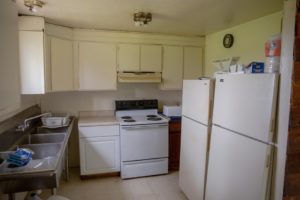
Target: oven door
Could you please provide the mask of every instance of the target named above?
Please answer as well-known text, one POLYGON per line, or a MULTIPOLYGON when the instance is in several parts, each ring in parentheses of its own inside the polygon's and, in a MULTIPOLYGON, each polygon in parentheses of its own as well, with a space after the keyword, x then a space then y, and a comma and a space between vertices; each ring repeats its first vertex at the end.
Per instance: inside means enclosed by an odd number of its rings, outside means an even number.
POLYGON ((125 126, 121 126, 121 159, 123 162, 130 161, 144 160, 149 159, 160 158, 164 158, 168 157, 168 123, 164 124, 155 124, 141 125, 125 126))

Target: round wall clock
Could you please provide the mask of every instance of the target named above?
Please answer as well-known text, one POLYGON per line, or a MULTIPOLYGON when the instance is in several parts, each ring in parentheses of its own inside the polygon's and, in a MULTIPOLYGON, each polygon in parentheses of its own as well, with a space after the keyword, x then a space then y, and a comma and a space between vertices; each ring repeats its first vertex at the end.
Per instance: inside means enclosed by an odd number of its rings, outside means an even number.
POLYGON ((229 48, 232 47, 234 40, 234 38, 232 34, 226 34, 223 39, 223 45, 225 48, 229 48))

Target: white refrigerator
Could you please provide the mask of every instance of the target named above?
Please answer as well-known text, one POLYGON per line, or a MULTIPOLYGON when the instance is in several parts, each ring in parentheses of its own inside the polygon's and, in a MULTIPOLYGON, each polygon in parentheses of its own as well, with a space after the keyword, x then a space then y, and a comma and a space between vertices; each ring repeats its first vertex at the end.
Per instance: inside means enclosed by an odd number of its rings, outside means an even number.
POLYGON ((204 80, 183 80, 182 113, 181 147, 180 154, 179 184, 181 189, 190 200, 203 200, 204 196, 207 161, 207 150, 209 142, 209 136, 211 128, 211 116, 213 95, 214 81, 209 79, 204 80))
POLYGON ((238 75, 230 74, 216 75, 213 116, 210 148, 208 166, 205 200, 254 200, 269 199, 272 159, 272 154, 274 150, 274 131, 278 78, 278 74, 244 74, 238 75))

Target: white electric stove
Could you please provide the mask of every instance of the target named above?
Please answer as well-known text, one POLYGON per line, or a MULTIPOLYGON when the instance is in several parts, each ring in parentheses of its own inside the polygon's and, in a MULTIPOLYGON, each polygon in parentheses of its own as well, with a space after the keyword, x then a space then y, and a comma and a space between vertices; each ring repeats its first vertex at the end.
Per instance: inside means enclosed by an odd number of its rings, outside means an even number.
POLYGON ((122 179, 154 175, 163 174, 168 173, 168 119, 158 114, 158 100, 131 100, 129 101, 116 101, 116 115, 120 123, 121 151, 121 175, 122 179))

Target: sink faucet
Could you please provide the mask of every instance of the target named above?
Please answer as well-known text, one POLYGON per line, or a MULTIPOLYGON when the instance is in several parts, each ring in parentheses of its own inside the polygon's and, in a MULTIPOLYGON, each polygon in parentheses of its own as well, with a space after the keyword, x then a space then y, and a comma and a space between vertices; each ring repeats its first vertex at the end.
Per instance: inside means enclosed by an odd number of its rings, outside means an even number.
POLYGON ((29 122, 34 119, 39 118, 43 116, 51 116, 51 113, 43 113, 41 114, 36 116, 30 117, 25 119, 23 123, 19 125, 18 126, 16 130, 16 131, 20 131, 24 132, 30 125, 29 122))

